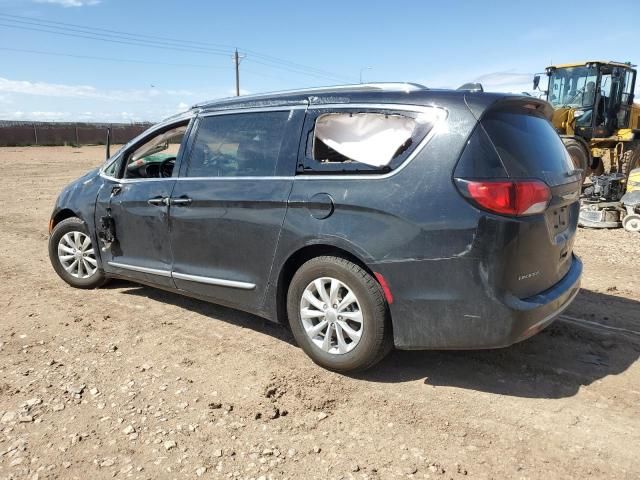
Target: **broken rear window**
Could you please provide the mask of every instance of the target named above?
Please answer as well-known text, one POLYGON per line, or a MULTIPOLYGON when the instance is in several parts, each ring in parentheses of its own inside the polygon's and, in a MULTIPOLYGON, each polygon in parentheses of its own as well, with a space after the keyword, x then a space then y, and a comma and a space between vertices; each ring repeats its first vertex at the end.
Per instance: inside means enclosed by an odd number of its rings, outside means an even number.
POLYGON ((401 164, 427 134, 433 125, 435 116, 419 113, 347 112, 321 113, 316 119, 307 150, 307 163, 304 170, 342 172, 346 170, 353 171, 386 171, 391 170, 401 164))

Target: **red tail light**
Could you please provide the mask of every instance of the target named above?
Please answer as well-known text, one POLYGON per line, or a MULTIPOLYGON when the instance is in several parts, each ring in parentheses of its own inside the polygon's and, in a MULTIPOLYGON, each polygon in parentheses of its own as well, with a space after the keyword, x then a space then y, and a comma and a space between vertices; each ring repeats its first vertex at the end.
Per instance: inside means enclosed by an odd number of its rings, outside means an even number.
POLYGON ((551 198, 551 193, 549 188, 544 182, 536 180, 508 181, 502 181, 480 180, 476 181, 466 180, 459 180, 464 193, 479 206, 494 213, 513 216, 520 216, 541 213, 546 209, 551 198))

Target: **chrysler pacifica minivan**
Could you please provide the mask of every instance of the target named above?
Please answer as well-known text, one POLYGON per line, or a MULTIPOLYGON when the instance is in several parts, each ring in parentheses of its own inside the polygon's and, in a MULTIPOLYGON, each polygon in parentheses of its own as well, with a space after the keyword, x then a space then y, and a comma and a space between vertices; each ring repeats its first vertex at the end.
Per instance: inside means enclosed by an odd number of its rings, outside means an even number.
POLYGON ((63 280, 77 288, 95 288, 114 277, 168 290, 250 312, 288 326, 302 349, 317 363, 329 369, 345 372, 369 368, 391 349, 469 349, 505 347, 533 335, 551 322, 573 300, 579 289, 582 265, 573 252, 581 177, 548 120, 552 110, 546 102, 534 98, 467 90, 433 90, 414 84, 369 84, 250 96, 203 103, 158 124, 125 145, 102 166, 70 184, 61 192, 51 216, 49 250, 52 266, 63 280))

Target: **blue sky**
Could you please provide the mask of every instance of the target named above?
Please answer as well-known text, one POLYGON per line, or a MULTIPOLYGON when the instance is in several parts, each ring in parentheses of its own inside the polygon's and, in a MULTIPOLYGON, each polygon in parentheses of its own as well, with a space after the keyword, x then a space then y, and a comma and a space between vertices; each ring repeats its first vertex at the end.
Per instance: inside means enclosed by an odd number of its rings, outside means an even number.
POLYGON ((261 2, 196 0, 171 1, 131 0, 0 0, 0 119, 80 121, 156 121, 202 100, 228 96, 234 92, 234 74, 231 53, 236 46, 244 57, 241 64, 241 86, 243 93, 358 82, 361 70, 364 81, 413 81, 433 87, 456 87, 468 81, 481 81, 488 91, 529 91, 533 74, 542 71, 547 64, 592 59, 640 62, 636 24, 640 17, 640 1, 616 1, 615 10, 601 1, 564 2, 552 1, 408 1, 394 2, 369 0, 365 2, 324 0, 320 2, 278 1, 261 2), (111 41, 95 40, 98 35, 111 41))

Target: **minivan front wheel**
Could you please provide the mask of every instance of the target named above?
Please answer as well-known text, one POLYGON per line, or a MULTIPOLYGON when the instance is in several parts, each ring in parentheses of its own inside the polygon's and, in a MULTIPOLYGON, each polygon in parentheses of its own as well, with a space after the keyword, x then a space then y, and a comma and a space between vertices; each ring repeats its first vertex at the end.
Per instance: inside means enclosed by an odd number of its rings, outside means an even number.
POLYGON ((80 218, 72 217, 62 221, 55 226, 49 239, 49 254, 50 260, 57 274, 68 284, 77 288, 89 289, 101 286, 105 281, 105 276, 99 266, 95 248, 85 224, 80 218))
POLYGON ((358 265, 343 258, 330 256, 321 256, 308 261, 296 272, 289 286, 287 308, 291 330, 298 344, 317 364, 334 371, 351 372, 369 368, 383 358, 391 348, 391 331, 388 310, 381 287, 371 275, 358 265))

